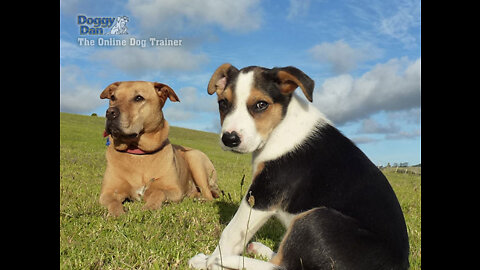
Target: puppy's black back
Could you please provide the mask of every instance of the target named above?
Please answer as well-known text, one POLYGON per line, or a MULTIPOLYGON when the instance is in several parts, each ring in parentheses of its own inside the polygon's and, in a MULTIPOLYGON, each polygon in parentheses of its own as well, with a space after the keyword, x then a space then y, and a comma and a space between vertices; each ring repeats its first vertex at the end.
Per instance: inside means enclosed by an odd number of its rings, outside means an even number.
MULTIPOLYGON (((325 207, 353 220, 358 228, 376 235, 382 243, 382 247, 389 251, 398 264, 408 264, 408 254, 409 250, 408 239, 404 217, 397 199, 385 176, 380 171, 349 139, 344 136, 333 126, 325 124, 319 126, 296 150, 286 154, 275 160, 265 162, 264 168, 253 181, 250 190, 255 197, 255 208, 264 209, 279 205, 284 211, 295 214, 301 213, 317 207, 325 207)), ((333 230, 320 232, 335 235, 340 232, 334 230, 343 226, 340 222, 337 226, 332 226, 333 230)), ((350 244, 345 242, 345 248, 350 244)))
POLYGON ((317 208, 301 218, 295 220, 289 233, 284 240, 282 254, 283 257, 282 264, 283 269, 293 270, 346 269, 366 270, 381 269, 408 269, 408 262, 399 263, 384 241, 377 235, 367 230, 362 229, 356 220, 344 215, 333 209, 323 207, 317 208))

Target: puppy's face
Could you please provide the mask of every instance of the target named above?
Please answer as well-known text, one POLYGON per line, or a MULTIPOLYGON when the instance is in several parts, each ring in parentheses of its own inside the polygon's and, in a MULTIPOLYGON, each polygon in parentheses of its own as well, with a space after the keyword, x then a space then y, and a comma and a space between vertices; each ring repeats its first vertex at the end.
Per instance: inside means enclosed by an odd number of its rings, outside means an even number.
POLYGON ((299 85, 310 102, 315 82, 301 71, 293 67, 268 69, 254 66, 238 70, 230 64, 223 64, 214 73, 209 83, 208 90, 209 94, 217 92, 221 124, 221 145, 224 150, 229 150, 240 153, 246 153, 255 151, 263 146, 276 126, 281 122, 286 113, 293 92, 299 85))
POLYGON ((124 82, 116 82, 111 84, 100 94, 101 99, 109 98, 109 107, 106 113, 106 132, 117 139, 119 138, 127 140, 136 138, 142 134, 155 131, 162 124, 163 116, 162 109, 167 98, 173 101, 179 101, 174 91, 168 86, 164 84, 154 82, 136 81, 128 81, 124 82))

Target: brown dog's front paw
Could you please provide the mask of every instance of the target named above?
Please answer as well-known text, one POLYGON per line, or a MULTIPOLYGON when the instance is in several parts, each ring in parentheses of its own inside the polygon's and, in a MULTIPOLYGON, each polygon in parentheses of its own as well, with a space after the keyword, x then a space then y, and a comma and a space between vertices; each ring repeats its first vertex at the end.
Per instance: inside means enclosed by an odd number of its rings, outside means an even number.
POLYGON ((108 215, 113 217, 117 217, 125 213, 125 211, 122 204, 113 203, 108 206, 108 215))
POLYGON ((156 210, 161 208, 162 204, 162 202, 148 202, 141 208, 144 210, 156 210))
POLYGON ((147 189, 144 196, 145 204, 142 209, 147 210, 155 210, 161 208, 163 202, 165 201, 166 197, 163 191, 159 190, 147 189))

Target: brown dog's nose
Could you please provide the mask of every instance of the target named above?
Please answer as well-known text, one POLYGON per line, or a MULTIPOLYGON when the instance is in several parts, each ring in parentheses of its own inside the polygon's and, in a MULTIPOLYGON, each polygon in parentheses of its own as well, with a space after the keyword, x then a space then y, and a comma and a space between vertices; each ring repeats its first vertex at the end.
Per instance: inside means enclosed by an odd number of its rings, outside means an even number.
POLYGON ((113 120, 118 117, 120 113, 118 108, 114 107, 109 107, 106 112, 106 118, 109 120, 113 120))

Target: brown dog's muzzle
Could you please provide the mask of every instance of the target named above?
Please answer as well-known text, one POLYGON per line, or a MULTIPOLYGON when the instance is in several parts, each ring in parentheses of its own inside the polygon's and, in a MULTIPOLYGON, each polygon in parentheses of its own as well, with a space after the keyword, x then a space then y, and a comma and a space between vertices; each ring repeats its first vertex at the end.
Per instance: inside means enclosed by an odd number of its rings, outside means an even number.
POLYGON ((124 139, 132 139, 137 138, 139 134, 137 133, 133 133, 125 134, 123 130, 119 127, 119 122, 120 110, 116 107, 109 107, 106 112, 106 119, 107 117, 105 130, 106 134, 111 134, 114 138, 118 138, 121 137, 124 139))
POLYGON ((107 134, 111 134, 112 136, 117 137, 121 134, 121 131, 118 126, 118 121, 120 113, 120 110, 116 107, 109 107, 106 112, 106 123, 105 130, 107 134))
POLYGON ((120 113, 119 109, 116 107, 109 107, 106 112, 106 116, 107 120, 112 121, 118 117, 120 113))

